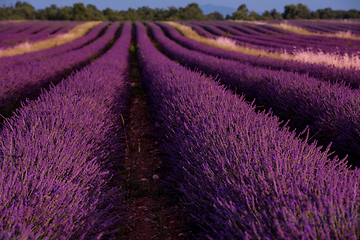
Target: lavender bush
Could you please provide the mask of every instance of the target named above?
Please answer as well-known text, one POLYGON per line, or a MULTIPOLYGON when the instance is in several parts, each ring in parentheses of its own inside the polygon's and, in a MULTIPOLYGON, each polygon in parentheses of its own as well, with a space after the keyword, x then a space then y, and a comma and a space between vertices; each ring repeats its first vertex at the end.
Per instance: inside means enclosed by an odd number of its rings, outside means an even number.
MULTIPOLYGON (((29 62, 33 62, 45 59, 52 56, 56 56, 81 48, 95 40, 100 36, 101 32, 105 30, 106 26, 108 26, 110 22, 102 22, 93 28, 85 35, 69 43, 51 48, 19 55, 5 57, 1 57, 0 66, 0 71, 9 70, 11 69, 11 66, 18 65, 26 64, 29 62)), ((57 34, 62 32, 61 29, 57 34)), ((65 31, 68 28, 64 28, 65 31)))
POLYGON ((310 21, 312 22, 301 20, 288 20, 287 23, 294 26, 300 27, 309 31, 318 33, 327 34, 327 33, 336 34, 342 31, 349 31, 355 36, 360 36, 360 30, 358 26, 355 22, 349 23, 351 22, 345 22, 348 20, 344 19, 342 20, 336 19, 338 20, 326 21, 310 21))
POLYGON ((21 32, 26 30, 32 27, 34 25, 31 22, 25 21, 20 23, 15 23, 9 28, 8 28, 1 32, 3 34, 14 34, 21 33, 21 32))
POLYGON ((12 110, 18 106, 19 102, 29 98, 35 97, 40 93, 42 88, 48 87, 50 83, 55 84, 65 76, 71 73, 73 70, 78 69, 91 61, 91 59, 101 54, 101 52, 109 43, 114 38, 120 24, 119 22, 114 22, 107 30, 103 36, 85 47, 57 56, 53 56, 42 60, 27 62, 23 64, 14 66, 0 72, 0 114, 7 116, 9 116, 12 110))
POLYGON ((30 28, 18 34, 1 34, 0 49, 3 48, 12 47, 18 44, 26 42, 33 42, 45 39, 49 37, 53 34, 61 32, 66 32, 80 23, 80 22, 59 21, 43 21, 39 22, 33 22, 33 27, 30 28))
POLYGON ((266 57, 256 56, 241 53, 237 52, 224 50, 208 46, 183 36, 173 27, 167 24, 160 22, 156 22, 165 32, 171 39, 177 42, 181 45, 192 50, 195 50, 210 55, 225 59, 240 61, 242 63, 246 63, 252 65, 274 70, 285 70, 291 72, 303 73, 321 80, 332 82, 344 82, 355 88, 359 88, 360 80, 360 71, 354 69, 338 68, 330 66, 326 66, 319 64, 298 62, 296 61, 275 59, 266 57))
MULTIPOLYGON (((347 54, 357 54, 360 50, 360 40, 331 37, 305 35, 289 32, 282 34, 269 35, 269 33, 265 33, 266 29, 261 26, 250 24, 216 21, 192 21, 191 24, 196 25, 204 29, 198 33, 206 36, 203 31, 208 31, 213 35, 212 38, 220 36, 226 36, 237 41, 238 44, 244 46, 250 46, 272 52, 281 52, 285 51, 288 53, 293 53, 293 51, 313 49, 311 50, 315 52, 319 51, 329 53, 337 52, 342 55, 347 54), (232 27, 236 31, 231 30, 232 27), (238 34, 239 31, 243 33, 238 34)), ((199 27, 195 31, 198 31, 199 27)))
POLYGON ((138 47, 138 56, 151 108, 158 130, 158 138, 161 144, 160 148, 166 158, 163 162, 173 171, 168 174, 168 180, 176 184, 181 191, 186 209, 201 230, 197 237, 203 239, 358 239, 360 235, 359 230, 358 205, 359 195, 358 191, 359 178, 358 171, 350 171, 342 160, 328 158, 328 149, 322 153, 314 142, 310 145, 296 137, 294 132, 289 132, 287 127, 280 127, 279 119, 269 113, 255 113, 255 106, 247 104, 243 97, 239 97, 226 90, 210 78, 182 67, 163 56, 153 45, 147 35, 146 29, 141 23, 135 22, 138 47))
POLYGON ((311 136, 315 135, 315 139, 319 140, 322 145, 327 145, 333 141, 332 149, 336 150, 337 154, 344 156, 349 153, 351 164, 359 166, 360 148, 360 139, 359 135, 360 129, 359 119, 360 111, 360 94, 359 90, 353 90, 341 84, 333 84, 300 74, 281 71, 268 70, 229 60, 221 59, 186 49, 178 45, 165 36, 159 27, 152 23, 146 22, 153 34, 154 39, 159 42, 163 51, 169 56, 194 69, 198 69, 211 76, 219 76, 222 83, 238 93, 245 93, 249 102, 256 98, 256 104, 272 110, 275 114, 285 121, 290 119, 290 126, 296 128, 301 131, 309 125, 311 132, 311 136))
MULTIPOLYGON (((36 101, 29 101, 16 111, 16 116, 6 120, 0 135, 0 239, 98 239, 104 236, 110 236, 116 230, 116 225, 122 222, 122 216, 118 216, 119 205, 120 189, 110 188, 106 185, 111 177, 107 170, 111 164, 122 164, 109 161, 109 157, 122 148, 122 143, 114 140, 124 133, 117 124, 121 114, 127 111, 126 103, 129 96, 129 88, 126 83, 126 72, 128 67, 131 32, 131 24, 128 22, 123 25, 121 36, 111 49, 100 58, 74 75, 69 77, 56 86, 45 92, 36 101)), ((120 162, 123 155, 118 153, 116 158, 120 162)))

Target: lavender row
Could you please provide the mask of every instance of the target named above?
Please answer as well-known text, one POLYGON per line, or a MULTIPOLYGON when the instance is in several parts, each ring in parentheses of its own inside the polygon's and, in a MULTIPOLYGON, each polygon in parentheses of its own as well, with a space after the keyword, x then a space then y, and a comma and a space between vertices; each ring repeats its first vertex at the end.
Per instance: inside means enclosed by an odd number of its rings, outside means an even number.
MULTIPOLYGON (((341 45, 343 44, 343 40, 337 39, 330 39, 333 41, 329 41, 329 39, 325 37, 325 38, 318 40, 320 39, 312 39, 311 37, 303 36, 298 34, 292 33, 289 32, 288 34, 271 36, 267 35, 260 36, 256 36, 256 39, 260 41, 269 41, 269 39, 273 42, 278 43, 276 44, 281 44, 300 47, 305 48, 311 46, 314 48, 335 48, 335 46, 341 45), (323 40, 328 40, 326 41, 323 40)), ((216 27, 222 28, 226 26, 230 29, 239 29, 241 28, 239 27, 244 25, 234 24, 231 25, 227 24, 216 24, 216 27)), ((260 28, 264 28, 261 26, 256 25, 251 27, 254 28, 252 29, 260 28)), ((237 35, 241 31, 238 31, 234 34, 237 35)), ((251 26, 246 25, 246 27, 250 27, 251 26)), ((243 34, 239 36, 244 36, 243 34)))
POLYGON ((199 26, 191 23, 192 22, 180 22, 178 23, 183 24, 190 27, 195 31, 201 36, 212 39, 216 39, 217 37, 216 35, 212 34, 209 32, 205 30, 199 26))
POLYGON ((170 57, 194 69, 198 69, 211 76, 218 76, 223 84, 235 91, 239 93, 244 93, 250 101, 256 98, 256 104, 272 110, 277 116, 284 120, 290 119, 290 126, 302 130, 308 126, 310 127, 310 133, 316 135, 315 137, 323 145, 327 145, 331 142, 333 142, 332 148, 340 155, 350 154, 351 164, 359 165, 358 161, 360 154, 360 139, 359 135, 360 129, 359 119, 360 113, 360 94, 359 90, 353 90, 342 84, 331 84, 308 76, 290 72, 270 70, 240 63, 237 61, 222 59, 184 48, 167 38, 158 26, 150 22, 146 22, 152 32, 154 39, 161 45, 161 49, 170 57))
POLYGON ((27 98, 31 98, 35 97, 40 93, 42 88, 47 88, 51 84, 55 84, 64 77, 69 74, 75 69, 78 69, 91 61, 91 59, 100 54, 101 52, 109 43, 114 38, 120 24, 119 22, 114 22, 107 30, 103 36, 92 43, 82 48, 57 56, 50 57, 39 61, 25 63, 25 64, 13 66, 6 70, 0 72, 0 114, 7 116, 9 116, 12 110, 18 107, 19 103, 27 98))
POLYGON ((21 33, 21 32, 26 30, 32 27, 33 25, 34 24, 30 21, 25 21, 23 22, 22 22, 14 24, 14 26, 1 32, 3 36, 3 34, 14 34, 21 33))
POLYGON ((322 152, 313 144, 309 145, 296 137, 294 132, 289 132, 286 127, 279 127, 279 119, 268 113, 256 113, 255 108, 220 86, 212 79, 198 73, 190 71, 163 56, 152 44, 143 25, 137 22, 135 26, 139 48, 138 53, 144 84, 148 95, 156 126, 161 151, 164 155, 163 163, 170 168, 167 181, 176 185, 182 193, 185 208, 195 222, 200 228, 199 239, 322 239, 341 238, 356 239, 359 235, 358 206, 356 202, 359 197, 357 189, 359 180, 357 173, 351 171, 338 159, 327 159, 328 152, 322 152))
POLYGON ((268 25, 251 24, 243 23, 216 21, 212 21, 208 23, 214 23, 217 27, 218 25, 225 26, 230 26, 235 27, 241 31, 241 32, 252 35, 264 36, 265 35, 279 35, 280 32, 283 35, 289 35, 293 34, 292 32, 284 30, 268 25))
POLYGON ((211 25, 211 28, 206 28, 206 29, 214 34, 220 35, 224 35, 227 34, 223 31, 218 29, 217 27, 218 25, 222 26, 222 25, 231 27, 236 26, 236 29, 238 29, 238 31, 244 33, 246 37, 247 36, 250 35, 259 36, 264 35, 263 33, 259 32, 247 27, 243 24, 232 24, 224 23, 226 24, 218 23, 217 21, 217 24, 213 23, 213 21, 209 22, 201 22, 197 23, 200 24, 205 28, 206 25, 211 25))
POLYGON ((256 38, 258 33, 249 29, 244 30, 240 28, 234 29, 230 26, 226 26, 221 30, 215 26, 207 25, 203 24, 199 25, 192 24, 190 25, 198 34, 208 38, 216 39, 220 36, 225 36, 234 40, 236 44, 244 47, 259 49, 270 52, 284 52, 285 50, 288 52, 293 52, 294 48, 293 46, 284 45, 271 42, 267 41, 257 40, 256 38), (227 34, 227 32, 232 34, 236 35, 231 35, 227 34), (240 30, 244 33, 239 33, 240 30), (228 32, 221 31, 223 30, 228 32))
MULTIPOLYGON (((346 39, 335 37, 328 37, 318 36, 304 35, 291 32, 287 31, 287 34, 279 34, 269 37, 275 41, 284 43, 289 42, 295 44, 301 44, 303 41, 310 45, 321 47, 324 46, 325 47, 337 46, 341 48, 352 48, 353 46, 350 47, 350 44, 359 49, 360 41, 352 39, 346 39)), ((227 23, 217 23, 216 26, 223 25, 228 25, 235 28, 239 28, 241 26, 251 27, 253 29, 261 29, 266 26, 261 25, 255 25, 251 26, 251 24, 243 25, 245 24, 227 23)), ((268 40, 269 36, 256 36, 257 39, 268 40)), ((270 27, 272 26, 267 26, 270 27)))
POLYGON ((9 21, 1 20, 0 21, 0 33, 4 32, 12 28, 16 25, 16 23, 8 20, 9 21))
MULTIPOLYGON (((227 24, 218 24, 215 26, 211 26, 214 28, 218 28, 225 31, 223 35, 228 37, 234 39, 238 45, 248 45, 251 41, 251 44, 257 48, 261 45, 261 49, 272 51, 282 52, 285 50, 291 53, 298 48, 295 47, 304 49, 308 48, 310 43, 314 49, 314 45, 309 40, 305 41, 297 39, 297 40, 282 39, 282 36, 270 35, 272 36, 266 35, 262 36, 258 34, 259 36, 254 37, 254 35, 246 33, 245 27, 241 26, 231 26, 227 24), (268 42, 271 41, 271 43, 268 42)), ((338 50, 337 48, 330 44, 330 50, 333 52, 338 50)), ((322 43, 321 46, 323 49, 326 45, 326 43, 322 43)))
POLYGON ((39 32, 33 33, 33 30, 39 30, 37 29, 30 28, 31 32, 25 31, 24 32, 20 34, 16 34, 15 36, 2 36, 2 38, 0 42, 0 49, 4 49, 8 48, 13 47, 19 44, 36 40, 36 39, 40 39, 44 38, 49 35, 45 29, 53 31, 55 31, 59 30, 62 26, 59 25, 54 27, 44 26, 39 26, 39 28, 41 28, 39 32))
POLYGON ((295 20, 291 20, 288 22, 290 25, 294 25, 303 28, 312 32, 327 33, 337 33, 341 31, 344 32, 351 31, 351 33, 356 34, 354 35, 360 36, 360 29, 358 25, 359 24, 346 23, 342 23, 338 21, 311 21, 295 20))
POLYGON ((62 27, 71 25, 74 26, 85 22, 77 21, 26 21, 28 22, 18 23, 11 23, 3 24, 1 29, 0 30, 1 35, 3 38, 9 36, 16 36, 17 34, 21 35, 26 33, 30 34, 34 34, 39 33, 49 27, 51 28, 53 27, 62 26, 62 27), (17 26, 21 26, 18 24, 26 24, 27 28, 17 33, 15 32, 16 30, 12 27, 17 26), (13 32, 10 32, 6 33, 5 31, 7 28, 9 31, 11 28, 13 32))
POLYGON ((284 30, 280 28, 265 24, 264 25, 260 25, 264 28, 270 30, 279 34, 279 33, 283 35, 290 34, 291 34, 291 32, 286 30, 284 30))
POLYGON ((45 24, 45 23, 41 24, 41 26, 37 26, 36 28, 32 28, 27 31, 22 32, 21 34, 17 34, 14 36, 2 36, 2 38, 0 41, 0 48, 4 48, 8 47, 13 46, 22 42, 34 42, 38 41, 43 40, 50 37, 55 34, 58 34, 65 33, 71 29, 72 28, 79 24, 79 22, 55 22, 50 25, 48 24, 50 23, 45 24))
MULTIPOLYGON (((229 35, 223 31, 213 26, 205 25, 207 26, 200 26, 196 24, 195 25, 193 21, 191 22, 180 22, 180 23, 190 27, 200 35, 207 38, 213 39, 217 39, 220 37, 218 36, 234 37, 233 35, 229 35)), ((245 47, 253 48, 271 52, 275 51, 272 47, 262 46, 254 44, 250 41, 243 42, 234 40, 238 46, 239 45, 245 47)))
POLYGON ((52 32, 51 35, 58 35, 62 34, 67 33, 76 26, 84 22, 76 21, 68 21, 64 28, 62 28, 55 32, 52 32))
MULTIPOLYGON (((304 36, 300 34, 291 33, 284 35, 272 35, 270 36, 261 34, 255 31, 251 32, 249 28, 246 28, 244 24, 233 23, 201 22, 194 22, 206 29, 208 31, 219 36, 224 36, 227 34, 216 27, 225 26, 244 32, 244 34, 239 35, 230 35, 229 37, 237 41, 237 44, 244 46, 248 45, 250 43, 258 48, 270 51, 276 51, 281 52, 285 50, 290 53, 298 50, 311 48, 314 51, 333 52, 337 52, 341 54, 348 53, 353 54, 358 52, 360 48, 359 41, 357 40, 345 39, 347 40, 333 37, 311 36, 304 36), (214 23, 217 26, 213 26, 214 23)), ((261 26, 254 26, 251 28, 261 28, 261 26)))
MULTIPOLYGON (((305 29, 311 31, 311 32, 322 33, 334 33, 336 32, 332 29, 334 28, 329 28, 322 26, 306 26, 305 29)), ((338 31, 340 31, 339 29, 338 31)))
MULTIPOLYGON (((271 52, 293 52, 294 48, 294 45, 288 44, 280 43, 276 41, 269 41, 271 37, 267 37, 266 36, 267 40, 260 39, 259 40, 260 36, 252 35, 227 35, 227 33, 221 30, 219 26, 207 26, 203 25, 202 27, 206 30, 218 36, 226 36, 231 39, 235 40, 236 44, 240 45, 241 46, 252 47, 258 49, 260 49, 271 52)), ((231 26, 225 30, 230 30, 231 26)), ((234 34, 234 31, 230 31, 233 32, 234 34)))
POLYGON ((102 31, 109 25, 109 22, 103 22, 93 28, 84 36, 72 41, 72 42, 62 45, 47 49, 29 53, 25 54, 12 56, 8 57, 2 57, 0 63, 0 71, 7 70, 13 65, 17 65, 26 64, 53 56, 59 55, 80 48, 93 41, 100 36, 102 31))
MULTIPOLYGON (((226 26, 223 30, 227 31, 226 33, 223 31, 213 26, 206 26, 206 31, 204 27, 200 27, 199 25, 194 24, 194 21, 190 22, 186 22, 185 21, 181 22, 178 22, 182 24, 190 27, 200 35, 207 38, 214 39, 218 39, 220 35, 221 36, 224 36, 229 37, 229 36, 228 32, 232 34, 236 34, 241 35, 242 33, 234 29, 228 29, 226 28, 230 28, 226 26)), ((256 45, 249 41, 245 42, 235 41, 237 45, 241 45, 240 46, 258 49, 271 52, 274 50, 272 48, 256 45)), ((243 35, 248 36, 245 32, 243 35)))
POLYGON ((246 37, 252 34, 254 35, 259 34, 254 31, 250 29, 246 29, 244 26, 244 29, 236 29, 233 27, 226 24, 221 24, 223 25, 216 25, 219 29, 223 31, 222 35, 226 36, 231 35, 240 36, 244 36, 246 37), (251 33, 254 32, 256 33, 251 33))
MULTIPOLYGON (((280 36, 281 40, 275 36, 270 36, 262 35, 258 36, 258 34, 250 34, 252 35, 244 36, 230 35, 229 38, 236 40, 237 44, 242 45, 249 43, 253 45, 258 46, 262 49, 266 50, 271 51, 283 52, 285 50, 289 53, 303 49, 303 50, 312 49, 312 51, 320 51, 325 52, 345 54, 345 53, 356 54, 360 49, 360 41, 348 39, 344 43, 344 39, 326 37, 316 36, 306 36, 306 41, 304 41, 303 36, 299 34, 283 35, 280 36)), ((215 26, 209 25, 204 24, 206 23, 199 23, 202 27, 214 34, 225 37, 226 33, 215 26)), ((227 24, 222 23, 222 25, 227 25, 240 30, 242 25, 238 24, 227 24)))
POLYGON ((121 160, 124 156, 122 143, 117 141, 124 134, 118 125, 120 116, 128 111, 126 106, 129 96, 129 88, 124 74, 128 67, 131 32, 131 24, 127 21, 122 29, 121 37, 107 53, 82 70, 62 81, 59 85, 44 93, 36 101, 30 101, 18 111, 16 117, 7 120, 0 134, 0 178, 2 183, 0 187, 0 239, 98 239, 107 235, 111 236, 125 216, 118 216, 120 205, 121 190, 112 188, 108 184, 111 176, 107 168, 112 165, 121 166, 121 162, 117 163, 107 160, 113 158, 121 160))
POLYGON ((40 21, 42 22, 34 23, 33 23, 31 27, 25 30, 18 34, 14 33, 8 33, 10 34, 4 33, 2 33, 2 40, 7 38, 9 37, 13 37, 19 35, 28 34, 32 34, 36 32, 38 32, 45 29, 43 28, 45 28, 49 27, 50 23, 45 21, 40 21))
MULTIPOLYGON (((315 36, 298 34, 290 31, 282 30, 278 28, 277 31, 279 31, 283 34, 278 34, 274 36, 271 37, 273 38, 277 38, 291 41, 298 40, 306 40, 307 42, 316 43, 321 43, 325 45, 332 44, 336 43, 341 45, 343 44, 345 39, 342 38, 332 37, 315 36), (326 41, 323 40, 326 39, 326 41)), ((272 31, 276 31, 276 27, 271 26, 267 25, 249 24, 226 22, 212 21, 207 23, 213 23, 217 25, 226 25, 234 27, 242 30, 245 28, 250 28, 256 31, 258 33, 254 35, 259 35, 259 31, 260 32, 264 31, 264 28, 271 29, 272 31)), ((346 42, 354 44, 359 44, 359 40, 347 39, 348 40, 344 42, 346 42)), ((261 36, 264 37, 264 35, 261 36)))
MULTIPOLYGON (((263 33, 260 35, 264 35, 265 31, 269 34, 269 33, 272 35, 283 36, 290 35, 294 35, 295 33, 277 28, 275 27, 264 25, 245 24, 231 23, 225 23, 224 26, 229 26, 234 27, 237 29, 238 29, 243 32, 246 32, 251 35, 259 35, 259 33, 263 33), (278 34, 281 33, 281 35, 278 34)), ((220 25, 219 23, 216 25, 220 25)))
POLYGON ((183 36, 173 27, 167 24, 159 22, 156 22, 165 32, 170 38, 185 47, 194 50, 210 55, 225 59, 240 61, 240 62, 252 65, 275 70, 282 70, 307 74, 318 79, 331 82, 344 82, 355 88, 359 88, 360 82, 360 72, 354 69, 338 68, 331 67, 310 63, 305 63, 289 60, 283 60, 249 55, 237 52, 224 50, 208 46, 183 36))
MULTIPOLYGON (((50 26, 52 22, 48 21, 25 21, 27 22, 22 22, 18 23, 15 25, 13 25, 13 27, 1 32, 2 40, 7 38, 12 37, 20 36, 25 34, 29 34, 43 30, 46 26, 50 26)), ((60 23, 60 21, 56 21, 59 23, 60 23)))
POLYGON ((10 29, 14 27, 16 23, 17 22, 13 22, 9 20, 0 20, 0 33, 1 33, 10 29))
POLYGON ((244 26, 249 29, 253 30, 259 33, 267 35, 275 35, 279 33, 280 32, 275 31, 273 28, 271 29, 263 27, 263 25, 253 24, 241 24, 244 26))
POLYGON ((219 36, 225 36, 226 34, 225 32, 214 26, 210 25, 206 23, 195 23, 199 26, 203 28, 213 34, 219 36))

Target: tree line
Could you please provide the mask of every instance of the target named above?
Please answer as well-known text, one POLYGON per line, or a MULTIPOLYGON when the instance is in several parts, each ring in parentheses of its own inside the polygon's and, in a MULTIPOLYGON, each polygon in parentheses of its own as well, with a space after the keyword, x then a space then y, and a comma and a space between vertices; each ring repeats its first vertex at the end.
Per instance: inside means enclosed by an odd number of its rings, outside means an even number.
POLYGON ((306 5, 301 4, 295 5, 293 4, 284 6, 284 12, 280 13, 275 10, 267 11, 260 15, 254 11, 249 11, 245 4, 240 5, 237 10, 230 15, 223 16, 222 14, 216 11, 205 16, 197 3, 192 3, 185 7, 168 7, 167 9, 161 8, 152 9, 146 6, 136 9, 130 8, 125 11, 123 10, 119 11, 108 8, 101 11, 95 5, 89 4, 85 6, 83 3, 76 3, 72 6, 58 7, 54 4, 44 9, 36 10, 30 3, 18 1, 15 5, 5 6, 0 7, 0 19, 5 20, 58 20, 95 21, 157 21, 205 20, 259 20, 302 19, 333 19, 360 18, 360 11, 353 9, 348 11, 338 10, 333 10, 330 8, 320 9, 312 12, 306 5))

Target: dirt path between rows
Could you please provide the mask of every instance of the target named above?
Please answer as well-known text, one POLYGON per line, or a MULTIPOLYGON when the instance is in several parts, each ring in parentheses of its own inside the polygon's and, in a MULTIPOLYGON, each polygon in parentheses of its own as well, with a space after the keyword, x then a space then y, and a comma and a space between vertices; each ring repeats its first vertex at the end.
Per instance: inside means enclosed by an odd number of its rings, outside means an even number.
POLYGON ((132 89, 131 104, 128 122, 125 122, 126 129, 127 149, 127 156, 125 160, 124 171, 124 187, 126 191, 125 202, 129 216, 126 224, 119 234, 118 239, 128 239, 137 240, 160 239, 164 240, 177 239, 190 239, 191 232, 185 230, 184 224, 184 220, 179 210, 178 202, 172 200, 170 196, 165 189, 161 187, 161 183, 164 176, 161 170, 161 159, 157 150, 157 143, 155 139, 150 115, 148 111, 146 96, 141 85, 141 74, 135 58, 135 48, 133 43, 131 50, 132 55, 131 64, 131 80, 130 84, 132 89))

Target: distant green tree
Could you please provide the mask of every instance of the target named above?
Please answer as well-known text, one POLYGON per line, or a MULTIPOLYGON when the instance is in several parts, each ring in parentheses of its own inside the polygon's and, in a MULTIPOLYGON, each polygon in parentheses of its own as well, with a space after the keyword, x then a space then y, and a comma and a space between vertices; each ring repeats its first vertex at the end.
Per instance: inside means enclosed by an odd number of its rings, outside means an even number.
POLYGON ((292 4, 290 5, 286 5, 284 8, 283 18, 286 19, 309 19, 311 18, 311 14, 309 9, 306 5, 300 4, 296 5, 292 4))
POLYGON ((132 8, 128 8, 128 10, 126 12, 122 11, 119 13, 123 14, 124 18, 134 22, 135 21, 141 21, 140 17, 138 15, 136 10, 132 8))
MULTIPOLYGON (((153 21, 158 20, 162 21, 183 20, 220 20, 224 19, 223 15, 216 11, 205 16, 202 11, 196 3, 191 3, 184 7, 177 8, 172 6, 166 9, 160 8, 152 9, 147 6, 141 7, 135 10, 131 8, 125 11, 118 11, 108 8, 102 11, 98 10, 95 5, 89 4, 85 7, 83 3, 75 3, 72 7, 68 6, 59 8, 54 4, 44 9, 36 10, 33 6, 26 2, 17 1, 15 5, 10 4, 10 6, 3 5, 0 9, 0 19, 10 19, 29 20, 33 19, 48 20, 73 20, 86 21, 91 20, 128 21, 153 21)), ((280 14, 274 9, 270 11, 265 11, 261 16, 254 11, 249 11, 245 4, 241 4, 236 11, 231 15, 227 14, 225 19, 242 20, 277 19, 309 19, 354 18, 360 18, 360 11, 353 9, 348 11, 338 10, 335 11, 330 8, 320 9, 311 13, 306 5, 301 4, 295 5, 293 4, 284 6, 284 13, 280 14)))
POLYGON ((179 10, 176 7, 172 6, 170 8, 169 6, 167 10, 160 9, 158 13, 159 13, 159 15, 158 17, 163 20, 168 20, 172 21, 174 20, 178 20, 178 14, 179 10))
POLYGON ((330 8, 326 8, 324 9, 320 9, 316 11, 320 14, 319 15, 320 19, 334 19, 336 15, 332 9, 330 8))
POLYGON ((311 13, 309 8, 304 4, 305 5, 301 4, 298 4, 297 6, 299 11, 297 17, 297 18, 302 19, 310 19, 311 17, 311 13))
POLYGON ((120 21, 119 17, 117 12, 109 8, 106 8, 106 9, 102 11, 102 13, 107 20, 112 21, 120 21))
POLYGON ((360 11, 357 11, 356 9, 352 9, 350 10, 345 14, 344 18, 360 18, 360 11))
POLYGON ((243 4, 239 6, 237 10, 238 11, 242 11, 246 13, 247 15, 249 11, 246 5, 244 4, 243 4))
POLYGON ((347 13, 346 11, 342 10, 336 10, 335 12, 334 10, 336 20, 337 19, 341 19, 345 18, 345 17, 347 13))
POLYGON ((266 10, 262 15, 258 17, 258 20, 272 20, 273 18, 270 12, 266 10))
POLYGON ((3 6, 3 7, 0 8, 0 19, 10 19, 10 17, 13 13, 13 6, 6 7, 5 3, 3 6))
POLYGON ((238 7, 237 11, 232 13, 232 19, 235 20, 248 20, 249 18, 249 11, 245 4, 243 4, 238 7))
POLYGON ((357 9, 352 9, 348 11, 340 10, 333 10, 330 8, 327 8, 323 9, 319 9, 314 12, 312 12, 312 16, 311 17, 315 19, 339 19, 356 18, 360 18, 360 11, 356 10, 357 9))
POLYGON ((13 11, 12 15, 10 19, 19 19, 24 20, 26 19, 31 20, 36 19, 36 15, 34 11, 35 9, 33 6, 26 2, 17 1, 13 10, 13 11))
POLYGON ((311 12, 311 19, 319 19, 320 17, 320 15, 318 11, 314 11, 316 12, 311 12))
MULTIPOLYGON (((279 20, 283 19, 282 15, 275 10, 277 9, 274 9, 269 12, 270 11, 266 11, 261 15, 256 17, 255 19, 258 20, 279 20)), ((251 13, 250 16, 252 15, 251 13)), ((255 14, 254 16, 256 16, 255 14)))
MULTIPOLYGON (((41 20, 48 20, 47 16, 46 11, 45 9, 41 9, 37 11, 36 15, 36 19, 41 20)), ((0 17, 1 20, 1 16, 0 17)), ((0 14, 1 15, 1 12, 0 14)))
POLYGON ((106 18, 100 10, 98 10, 96 6, 91 4, 88 4, 86 7, 86 12, 89 19, 95 21, 93 20, 98 21, 108 20, 106 18))
POLYGON ((90 20, 88 13, 87 15, 87 10, 84 5, 83 3, 74 3, 73 6, 73 10, 72 19, 70 20, 85 21, 90 20))
POLYGON ((220 13, 216 11, 215 12, 208 14, 207 17, 208 20, 224 20, 224 16, 220 13))
POLYGON ((47 9, 41 9, 36 12, 36 19, 43 20, 57 20, 58 18, 58 9, 56 5, 54 4, 50 5, 52 6, 45 8, 47 9))
POLYGON ((58 9, 57 17, 57 20, 74 20, 72 19, 73 15, 73 8, 68 6, 65 6, 58 9))
POLYGON ((177 15, 179 19, 180 20, 205 20, 205 17, 202 11, 197 3, 190 3, 189 5, 184 8, 179 8, 177 15))
POLYGON ((256 12, 252 10, 249 15, 248 20, 258 20, 260 17, 260 15, 256 12))
POLYGON ((54 4, 53 4, 49 7, 51 8, 46 8, 47 19, 50 20, 56 20, 57 18, 58 9, 56 5, 54 4))
POLYGON ((294 18, 297 14, 298 10, 296 6, 297 5, 292 4, 291 5, 287 5, 283 8, 285 9, 283 14, 283 18, 286 19, 294 19, 294 18))
POLYGON ((154 10, 148 7, 149 6, 145 6, 141 8, 139 8, 136 10, 138 18, 142 21, 153 21, 157 20, 155 16, 155 11, 157 10, 154 10))
POLYGON ((279 20, 283 19, 283 17, 279 12, 278 13, 276 9, 272 9, 274 10, 271 10, 270 14, 271 14, 274 20, 279 20))

